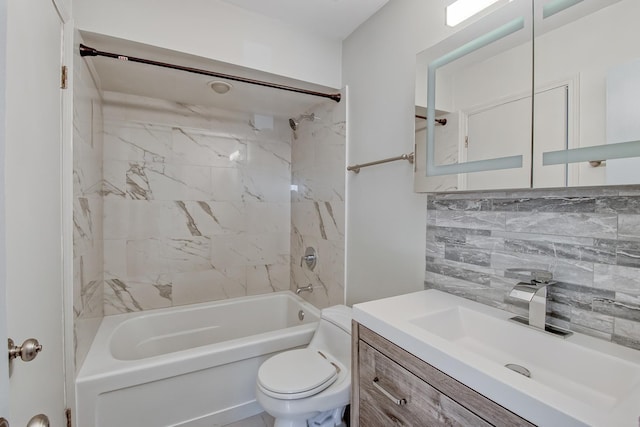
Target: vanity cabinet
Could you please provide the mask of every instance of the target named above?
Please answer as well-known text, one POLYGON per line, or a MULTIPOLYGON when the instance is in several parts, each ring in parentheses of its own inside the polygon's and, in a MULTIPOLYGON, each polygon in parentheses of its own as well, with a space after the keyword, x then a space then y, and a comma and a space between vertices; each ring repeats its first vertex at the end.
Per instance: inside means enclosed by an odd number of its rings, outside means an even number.
POLYGON ((494 426, 534 426, 527 421, 447 375, 365 327, 354 321, 352 329, 352 397, 351 426, 372 427, 405 426, 411 427, 426 426, 471 426, 475 427, 494 426))

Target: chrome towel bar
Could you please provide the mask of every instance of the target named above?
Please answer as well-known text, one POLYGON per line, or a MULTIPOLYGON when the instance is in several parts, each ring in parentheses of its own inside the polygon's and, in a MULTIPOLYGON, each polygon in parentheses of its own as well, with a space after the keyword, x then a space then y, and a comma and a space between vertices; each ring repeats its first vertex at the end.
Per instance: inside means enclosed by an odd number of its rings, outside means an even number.
POLYGON ((412 152, 408 154, 404 154, 400 156, 388 158, 376 161, 360 164, 353 165, 347 167, 347 170, 355 172, 356 174, 360 172, 360 169, 366 167, 386 163, 401 160, 406 160, 413 165, 414 161, 414 153, 412 152))

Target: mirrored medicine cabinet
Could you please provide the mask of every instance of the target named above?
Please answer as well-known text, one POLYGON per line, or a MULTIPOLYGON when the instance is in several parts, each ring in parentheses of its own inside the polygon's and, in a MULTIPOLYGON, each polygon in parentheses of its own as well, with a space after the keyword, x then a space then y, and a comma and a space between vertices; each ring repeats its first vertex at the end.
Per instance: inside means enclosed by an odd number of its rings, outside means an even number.
POLYGON ((417 55, 416 88, 416 143, 415 192, 431 192, 640 184, 640 27, 636 22, 640 12, 640 0, 506 0, 491 12, 417 55))

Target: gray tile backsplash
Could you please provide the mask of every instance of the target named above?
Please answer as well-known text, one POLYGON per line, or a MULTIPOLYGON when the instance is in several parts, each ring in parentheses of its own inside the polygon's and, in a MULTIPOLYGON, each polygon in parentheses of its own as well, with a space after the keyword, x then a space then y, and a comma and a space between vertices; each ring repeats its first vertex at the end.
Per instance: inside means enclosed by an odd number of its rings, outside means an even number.
POLYGON ((523 278, 505 271, 511 268, 545 269, 551 271, 558 283, 549 288, 548 321, 553 324, 640 350, 640 187, 632 187, 474 193, 429 194, 427 200, 426 259, 425 288, 434 288, 519 314, 526 314, 526 308, 507 296, 512 287, 523 278))

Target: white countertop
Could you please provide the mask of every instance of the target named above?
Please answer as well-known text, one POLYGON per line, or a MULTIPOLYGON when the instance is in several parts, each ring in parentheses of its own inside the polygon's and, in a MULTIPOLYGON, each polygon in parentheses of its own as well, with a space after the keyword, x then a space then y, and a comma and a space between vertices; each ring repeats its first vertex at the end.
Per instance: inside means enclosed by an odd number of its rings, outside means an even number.
MULTIPOLYGON (((353 305, 353 317, 356 321, 447 374, 531 422, 541 426, 619 426, 640 427, 640 351, 635 350, 577 333, 564 339, 508 321, 514 314, 435 290, 427 290, 409 294, 353 305), (615 391, 601 404, 596 400, 582 397, 598 396, 599 390, 590 383, 592 391, 580 384, 562 384, 562 388, 549 385, 562 380, 561 375, 552 378, 547 374, 547 381, 537 381, 514 373, 481 352, 473 351, 447 332, 455 327, 442 314, 453 309, 479 313, 479 318, 486 318, 500 326, 493 331, 484 331, 485 335, 502 334, 506 346, 521 339, 540 344, 530 357, 547 358, 546 363, 565 354, 576 355, 594 355, 595 359, 567 360, 561 361, 570 368, 574 365, 597 381, 604 381, 603 389, 615 391), (608 377, 606 364, 600 363, 595 366, 577 366, 582 362, 592 360, 609 361, 622 370, 623 375, 608 377), (625 384, 618 394, 611 382, 623 376, 625 384), (566 392, 573 388, 576 393, 566 392), (503 329, 509 332, 503 335, 503 329)), ((532 359, 529 364, 535 365, 536 360, 532 359)))

